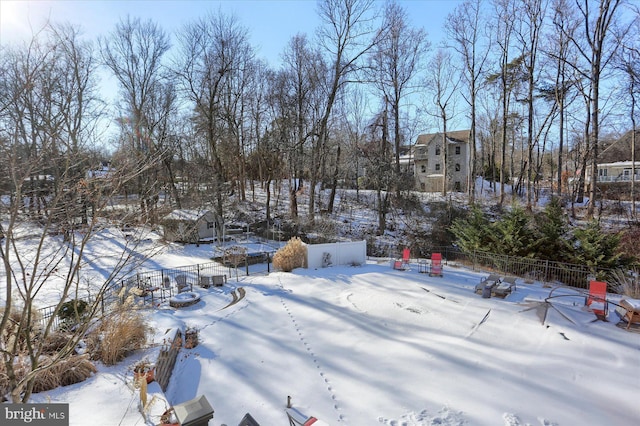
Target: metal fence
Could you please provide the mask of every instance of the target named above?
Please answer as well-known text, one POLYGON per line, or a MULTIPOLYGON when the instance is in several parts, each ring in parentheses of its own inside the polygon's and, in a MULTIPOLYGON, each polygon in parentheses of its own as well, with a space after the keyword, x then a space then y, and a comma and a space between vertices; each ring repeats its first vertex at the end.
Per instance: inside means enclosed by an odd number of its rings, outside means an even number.
MULTIPOLYGON (((109 303, 118 299, 122 289, 126 288, 131 293, 140 295, 139 299, 145 304, 153 305, 177 293, 182 282, 191 288, 201 282, 201 277, 225 276, 225 280, 237 280, 244 276, 268 274, 270 270, 271 256, 267 251, 263 253, 253 253, 239 264, 225 264, 218 262, 213 262, 179 267, 135 272, 114 283, 100 298, 100 308, 103 315, 109 303)), ((60 324, 60 320, 56 314, 57 304, 38 309, 38 319, 44 327, 49 320, 53 318, 53 328, 57 329, 60 324)), ((86 297, 78 298, 91 305, 96 301, 95 297, 86 297)))
POLYGON ((497 272, 506 275, 512 275, 520 277, 526 280, 539 281, 550 283, 556 283, 583 289, 588 288, 588 282, 593 279, 607 279, 611 271, 607 269, 592 269, 585 265, 574 264, 547 260, 511 256, 482 252, 464 253, 457 249, 449 247, 443 247, 432 251, 442 253, 443 257, 447 262, 454 261, 468 266, 473 270, 478 269, 497 272))

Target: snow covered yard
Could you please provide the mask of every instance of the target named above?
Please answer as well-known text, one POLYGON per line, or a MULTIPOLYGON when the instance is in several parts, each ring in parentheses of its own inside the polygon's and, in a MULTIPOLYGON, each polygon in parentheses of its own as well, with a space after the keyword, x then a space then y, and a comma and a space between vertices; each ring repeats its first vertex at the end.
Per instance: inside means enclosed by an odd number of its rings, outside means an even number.
MULTIPOLYGON (((557 299, 558 311, 551 308, 543 326, 531 300, 543 300, 549 289, 519 281, 516 292, 503 299, 483 299, 472 290, 484 274, 460 268, 445 267, 443 279, 418 273, 417 267, 399 272, 384 264, 369 263, 360 267, 335 267, 230 280, 224 288, 197 289, 202 300, 193 306, 179 309, 164 307, 149 314, 150 323, 157 329, 156 343, 161 343, 166 329, 193 327, 199 330, 199 347, 181 351, 165 397, 174 405, 204 394, 216 411, 210 425, 236 425, 247 411, 264 426, 288 425, 284 409, 289 395, 298 410, 332 425, 577 425, 634 424, 640 416, 636 390, 640 384, 640 335, 616 328, 617 316, 610 312, 610 322, 594 321, 595 315, 581 310, 581 298, 557 299), (244 287, 245 297, 228 307, 234 289, 244 287)), ((99 374, 83 383, 36 395, 33 401, 71 402, 70 415, 72 425, 155 424, 159 418, 144 420, 137 410, 138 398, 131 385, 131 366, 145 354, 136 354, 118 367, 100 368, 99 374)))

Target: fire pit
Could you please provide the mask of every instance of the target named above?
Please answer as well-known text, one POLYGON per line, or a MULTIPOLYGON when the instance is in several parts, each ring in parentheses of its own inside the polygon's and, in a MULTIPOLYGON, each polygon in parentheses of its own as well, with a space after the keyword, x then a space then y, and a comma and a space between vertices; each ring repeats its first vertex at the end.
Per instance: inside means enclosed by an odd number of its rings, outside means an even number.
POLYGON ((197 293, 188 291, 177 294, 169 299, 169 306, 176 308, 180 308, 190 306, 195 304, 200 301, 200 297, 197 293))

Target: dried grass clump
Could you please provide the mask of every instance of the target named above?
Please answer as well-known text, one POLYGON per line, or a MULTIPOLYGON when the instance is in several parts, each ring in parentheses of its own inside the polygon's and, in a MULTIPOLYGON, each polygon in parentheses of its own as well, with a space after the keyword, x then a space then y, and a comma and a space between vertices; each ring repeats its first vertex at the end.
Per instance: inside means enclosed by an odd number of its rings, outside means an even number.
POLYGON ((612 288, 616 293, 636 299, 640 299, 640 270, 637 269, 633 269, 628 271, 621 270, 617 270, 612 273, 612 281, 610 284, 612 288))
POLYGON ((101 323, 92 332, 88 340, 88 346, 93 359, 100 360, 106 365, 114 365, 132 352, 143 347, 146 343, 147 331, 148 329, 140 312, 131 305, 125 303, 121 308, 103 319, 101 323))
POLYGON ((69 335, 62 332, 52 332, 45 337, 42 346, 43 353, 52 355, 58 352, 65 347, 68 343, 71 337, 69 335))
MULTIPOLYGON (((13 347, 15 344, 18 352, 23 352, 27 350, 27 335, 31 341, 36 340, 42 333, 41 323, 39 319, 39 315, 37 310, 32 310, 30 316, 27 316, 22 307, 13 306, 9 314, 9 319, 0 336, 0 347, 13 347)), ((0 318, 5 314, 4 308, 0 310, 0 318)))
POLYGON ((84 381, 97 371, 92 362, 86 356, 72 356, 58 362, 50 367, 38 373, 35 378, 33 392, 36 393, 54 389, 60 386, 66 386, 84 381))
POLYGON ((274 267, 285 272, 291 272, 293 269, 304 266, 306 262, 307 252, 306 247, 302 241, 297 237, 293 237, 285 246, 276 252, 273 258, 273 263, 274 267))

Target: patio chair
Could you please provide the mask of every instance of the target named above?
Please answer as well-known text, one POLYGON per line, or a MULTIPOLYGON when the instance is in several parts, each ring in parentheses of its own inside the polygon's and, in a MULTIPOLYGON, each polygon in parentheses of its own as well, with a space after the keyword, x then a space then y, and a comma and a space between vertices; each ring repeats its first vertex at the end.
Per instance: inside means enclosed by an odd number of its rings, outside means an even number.
POLYGON ((429 274, 431 276, 438 276, 442 277, 443 276, 442 265, 442 257, 441 253, 432 253, 431 258, 431 262, 429 274))
POLYGON ((168 276, 164 276, 162 281, 161 294, 163 301, 166 296, 167 293, 169 297, 169 298, 173 296, 172 291, 172 289, 170 279, 168 276))
POLYGON ((492 288, 493 295, 504 298, 509 294, 516 290, 516 277, 512 276, 508 276, 503 279, 497 284, 492 288))
POLYGON ((589 286, 589 292, 585 300, 585 306, 595 314, 598 318, 602 319, 606 318, 608 311, 608 302, 606 298, 607 286, 607 282, 595 281, 590 281, 589 286))
POLYGON ((403 249, 402 258, 402 263, 404 268, 408 268, 410 259, 410 250, 409 248, 405 248, 403 249))
POLYGON ((622 320, 627 322, 626 329, 628 331, 633 323, 640 323, 640 299, 624 298, 619 302, 618 306, 615 310, 622 320))
POLYGON ((479 282, 475 287, 475 293, 484 293, 484 289, 492 290, 494 286, 496 286, 500 281, 500 276, 496 274, 491 274, 479 282))
POLYGON ((203 288, 208 288, 212 286, 212 277, 210 276, 203 275, 199 276, 199 286, 203 288))
POLYGON ((186 291, 191 291, 192 289, 190 285, 187 280, 187 276, 182 274, 176 276, 175 279, 178 289, 178 293, 180 293, 186 291))
POLYGON ((215 286, 224 286, 227 282, 227 276, 225 275, 213 275, 215 276, 211 276, 212 284, 215 286))

